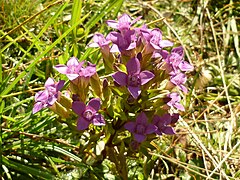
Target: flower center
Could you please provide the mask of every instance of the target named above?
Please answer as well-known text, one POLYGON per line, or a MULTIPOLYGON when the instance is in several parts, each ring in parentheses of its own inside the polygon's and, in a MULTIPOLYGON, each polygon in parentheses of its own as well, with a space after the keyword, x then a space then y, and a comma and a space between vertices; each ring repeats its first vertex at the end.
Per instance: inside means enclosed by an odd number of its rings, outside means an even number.
POLYGON ((138 124, 136 127, 136 133, 139 134, 144 134, 145 132, 145 126, 141 124, 138 124))
POLYGON ((128 78, 128 85, 136 87, 140 85, 141 84, 141 80, 139 76, 140 75, 133 74, 135 75, 129 75, 128 78))
POLYGON ((83 116, 85 118, 90 121, 91 120, 93 116, 93 112, 89 109, 88 109, 84 111, 83 116))

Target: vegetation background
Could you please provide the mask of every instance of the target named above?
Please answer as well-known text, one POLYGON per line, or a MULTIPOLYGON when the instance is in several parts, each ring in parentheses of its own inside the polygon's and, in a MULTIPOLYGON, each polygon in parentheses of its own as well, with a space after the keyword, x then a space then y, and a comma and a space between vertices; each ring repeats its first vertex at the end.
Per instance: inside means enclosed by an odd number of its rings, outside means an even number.
POLYGON ((150 28, 159 27, 162 31, 166 38, 172 41, 177 45, 184 45, 186 55, 185 58, 195 66, 195 71, 189 75, 188 85, 189 93, 183 100, 187 110, 182 115, 182 119, 177 125, 177 134, 173 136, 163 136, 159 142, 154 144, 157 150, 149 152, 152 156, 152 160, 147 162, 145 158, 128 159, 129 179, 240 179, 240 51, 239 47, 240 11, 240 2, 236 0, 168 0, 151 0, 147 1, 133 0, 102 0, 74 1, 62 0, 55 1, 47 0, 0 0, 0 135, 0 173, 2 179, 87 179, 118 179, 114 165, 108 160, 96 161, 96 154, 90 149, 85 149, 80 143, 86 138, 48 109, 32 116, 32 110, 35 92, 41 90, 46 79, 50 76, 55 77, 60 77, 52 68, 55 64, 64 63, 72 56, 76 56, 81 60, 86 59, 96 63, 101 58, 98 50, 86 48, 95 32, 100 32, 106 35, 110 30, 104 22, 109 19, 116 19, 119 14, 126 13, 134 17, 142 16, 141 23, 147 23, 150 28))

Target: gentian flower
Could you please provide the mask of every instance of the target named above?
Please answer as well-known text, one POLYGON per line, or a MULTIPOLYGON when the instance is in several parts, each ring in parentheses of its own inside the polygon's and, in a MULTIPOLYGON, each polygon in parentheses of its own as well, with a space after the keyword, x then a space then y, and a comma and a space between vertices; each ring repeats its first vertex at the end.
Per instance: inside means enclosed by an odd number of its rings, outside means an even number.
POLYGON ((59 72, 62 74, 64 74, 72 81, 79 77, 83 77, 87 78, 90 77, 96 73, 96 65, 92 64, 93 63, 88 62, 86 67, 84 68, 83 66, 85 62, 86 61, 81 61, 80 63, 76 57, 71 57, 67 63, 67 65, 56 65, 54 68, 59 72))
POLYGON ((140 86, 145 84, 155 77, 155 75, 149 71, 146 70, 142 71, 141 72, 140 64, 139 60, 135 57, 131 59, 130 59, 127 64, 126 66, 127 68, 127 74, 123 72, 117 72, 114 74, 112 76, 116 83, 117 83, 121 86, 127 86, 128 90, 132 96, 136 99, 140 95, 141 91, 140 86))
POLYGON ((193 70, 193 66, 187 62, 183 60, 184 54, 183 48, 182 46, 178 46, 180 47, 173 48, 171 52, 165 60, 166 64, 167 64, 166 69, 169 73, 171 75, 177 74, 178 73, 182 71, 183 72, 191 71, 193 70))
POLYGON ((107 35, 107 39, 111 40, 113 44, 110 50, 110 52, 122 52, 133 49, 136 47, 136 42, 135 31, 133 30, 127 30, 125 34, 124 35, 120 33, 116 32, 110 32, 108 36, 107 35))
POLYGON ((172 135, 170 134, 175 134, 174 128, 169 125, 178 121, 177 120, 179 119, 179 114, 173 114, 172 116, 169 114, 165 114, 161 116, 155 115, 154 114, 153 120, 153 124, 157 126, 158 129, 155 131, 157 135, 162 135, 162 133, 172 135))
POLYGON ((89 44, 89 47, 100 47, 101 51, 104 55, 109 56, 109 50, 110 52, 109 43, 111 42, 110 40, 106 40, 106 38, 101 34, 100 33, 96 33, 93 37, 93 41, 95 42, 89 44))
POLYGON ((100 99, 98 98, 94 98, 89 101, 87 105, 85 105, 85 103, 78 101, 74 101, 72 104, 72 108, 75 113, 79 115, 77 122, 77 129, 80 130, 84 130, 88 128, 91 123, 97 126, 101 126, 105 125, 105 121, 102 115, 98 113, 98 112, 100 108, 100 99))
POLYGON ((118 18, 118 21, 112 20, 107 20, 106 22, 108 25, 109 26, 115 29, 118 29, 121 33, 125 34, 124 33, 130 29, 132 25, 136 23, 141 17, 142 16, 140 16, 134 20, 132 21, 129 15, 125 14, 124 14, 118 18))
POLYGON ((81 70, 84 63, 84 61, 80 62, 78 60, 76 57, 72 57, 68 60, 67 65, 62 65, 60 64, 53 67, 60 73, 63 74, 65 74, 71 81, 77 78, 79 75, 80 70, 81 70))
POLYGON ((148 121, 147 117, 144 112, 142 112, 137 116, 136 121, 137 122, 129 122, 124 125, 125 129, 126 129, 132 133, 133 133, 134 137, 135 140, 140 143, 146 139, 146 135, 155 132, 157 129, 158 128, 154 125, 147 122, 148 121))
POLYGON ((65 81, 61 80, 58 82, 53 82, 55 81, 51 78, 48 78, 44 86, 45 86, 45 90, 37 92, 35 95, 35 102, 33 109, 33 114, 34 114, 42 109, 46 107, 49 107, 53 105, 57 100, 59 91, 61 90, 64 85, 65 81))
POLYGON ((183 105, 181 103, 180 105, 181 98, 179 94, 175 92, 171 93, 166 96, 171 99, 167 102, 167 104, 168 106, 176 108, 181 111, 185 111, 185 109, 183 105))
POLYGON ((160 50, 165 47, 169 47, 174 45, 173 44, 171 41, 167 40, 162 40, 162 32, 157 28, 151 30, 146 28, 143 28, 141 29, 140 30, 141 33, 140 33, 143 43, 144 45, 145 43, 145 54, 151 53, 155 51, 156 50, 160 50))
POLYGON ((186 83, 187 79, 186 75, 184 73, 181 73, 174 75, 170 77, 170 82, 174 84, 174 85, 179 87, 183 92, 187 93, 188 91, 186 87, 183 85, 186 83))

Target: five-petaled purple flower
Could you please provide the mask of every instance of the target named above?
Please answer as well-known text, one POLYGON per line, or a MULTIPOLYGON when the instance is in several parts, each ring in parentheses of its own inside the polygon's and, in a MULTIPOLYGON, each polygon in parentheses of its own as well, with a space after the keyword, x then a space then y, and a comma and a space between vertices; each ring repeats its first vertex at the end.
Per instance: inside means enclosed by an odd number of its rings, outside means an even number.
POLYGON ((175 134, 175 132, 172 126, 169 125, 172 124, 176 123, 179 118, 179 114, 175 114, 171 115, 169 114, 165 114, 161 116, 155 115, 154 114, 153 120, 153 124, 157 126, 158 129, 154 132, 159 135, 162 135, 162 133, 172 135, 170 134, 175 134))
POLYGON ((77 122, 77 129, 80 130, 84 130, 88 128, 88 127, 91 123, 97 126, 101 126, 105 125, 105 121, 102 115, 98 113, 98 112, 100 108, 100 99, 98 98, 94 98, 89 101, 87 105, 85 105, 85 103, 78 101, 74 101, 72 104, 72 108, 75 113, 79 115, 77 122))
POLYGON ((137 117, 135 122, 129 122, 124 125, 125 129, 126 129, 132 133, 133 133, 134 137, 135 140, 140 143, 141 142, 142 142, 146 139, 146 135, 149 134, 154 133, 157 129, 157 127, 155 125, 151 124, 148 123, 148 119, 144 112, 141 112, 137 117))
POLYGON ((56 65, 54 68, 59 72, 66 75, 69 79, 70 80, 72 81, 79 77, 89 78, 95 74, 96 72, 96 65, 92 64, 89 62, 88 62, 86 67, 83 67, 85 61, 81 61, 80 63, 76 57, 71 57, 67 63, 67 65, 56 65))
POLYGON ((140 86, 145 84, 155 77, 155 75, 151 72, 146 70, 142 71, 141 72, 140 64, 139 60, 135 57, 131 59, 128 62, 126 66, 127 68, 127 74, 119 71, 112 75, 113 79, 121 86, 127 86, 128 90, 132 96, 136 99, 140 95, 141 91, 140 86))
POLYGON ((112 20, 107 20, 106 22, 108 25, 109 26, 115 29, 118 29, 121 33, 125 34, 124 33, 130 29, 132 25, 136 23, 141 17, 142 16, 140 16, 134 20, 132 21, 129 15, 125 14, 121 15, 118 19, 118 21, 112 20))
POLYGON ((108 56, 110 50, 109 45, 110 41, 111 42, 110 40, 106 40, 106 38, 102 35, 104 34, 97 33, 93 36, 93 40, 94 42, 89 44, 89 47, 100 47, 101 51, 103 54, 108 56))
POLYGON ((181 72, 181 71, 184 72, 191 71, 193 70, 193 66, 183 59, 184 55, 183 47, 182 46, 178 46, 180 47, 173 48, 170 55, 169 53, 167 57, 168 58, 164 58, 166 63, 166 69, 170 75, 175 75, 181 72))
POLYGON ((184 106, 180 103, 181 99, 180 95, 178 93, 174 92, 167 95, 167 97, 171 99, 167 102, 167 104, 168 106, 176 108, 181 111, 185 111, 185 110, 184 106))
POLYGON ((171 41, 167 40, 162 40, 162 32, 157 28, 150 30, 152 29, 148 29, 145 27, 141 28, 140 29, 140 34, 142 41, 145 46, 145 50, 147 54, 150 53, 154 52, 156 50, 160 50, 165 47, 169 47, 174 45, 173 44, 171 41))
POLYGON ((33 114, 34 114, 42 109, 46 107, 49 107, 53 105, 57 100, 59 91, 61 90, 64 85, 65 81, 61 80, 58 82, 53 82, 55 81, 51 78, 48 78, 44 86, 45 86, 45 90, 37 92, 35 95, 35 102, 33 109, 33 114))

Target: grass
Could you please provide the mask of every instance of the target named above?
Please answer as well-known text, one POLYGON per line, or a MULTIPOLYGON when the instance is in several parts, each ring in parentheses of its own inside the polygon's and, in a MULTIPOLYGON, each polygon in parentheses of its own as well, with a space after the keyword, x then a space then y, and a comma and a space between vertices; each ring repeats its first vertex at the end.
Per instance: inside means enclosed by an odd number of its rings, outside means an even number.
MULTIPOLYGON (((129 178, 136 179, 172 179, 176 178, 185 179, 240 179, 240 146, 239 140, 240 134, 239 128, 240 122, 240 73, 239 30, 240 4, 236 1, 179 1, 175 0, 167 1, 126 1, 109 0, 99 1, 95 0, 89 1, 45 1, 41 0, 35 1, 36 5, 31 5, 32 1, 1 0, 0 7, 0 104, 1 144, 0 148, 1 174, 3 179, 77 179, 81 178, 102 179, 118 179, 114 165, 108 160, 95 159, 87 153, 83 145, 87 141, 85 135, 80 134, 66 122, 46 109, 35 115, 31 113, 33 105, 35 92, 39 91, 49 76, 60 77, 52 68, 53 64, 64 63, 72 56, 76 56, 80 59, 99 61, 99 56, 97 50, 85 49, 95 32, 100 32, 106 35, 109 29, 104 23, 106 19, 114 19, 120 14, 125 12, 134 16, 143 16, 141 21, 148 23, 150 28, 158 27, 163 31, 167 38, 184 47, 186 54, 185 58, 195 66, 195 72, 189 75, 188 85, 189 93, 185 97, 184 102, 187 110, 182 115, 182 119, 177 125, 177 134, 173 136, 164 136, 160 139, 151 143, 153 147, 143 159, 128 160, 129 178)), ((95 142, 97 136, 91 138, 90 142, 95 142)))

